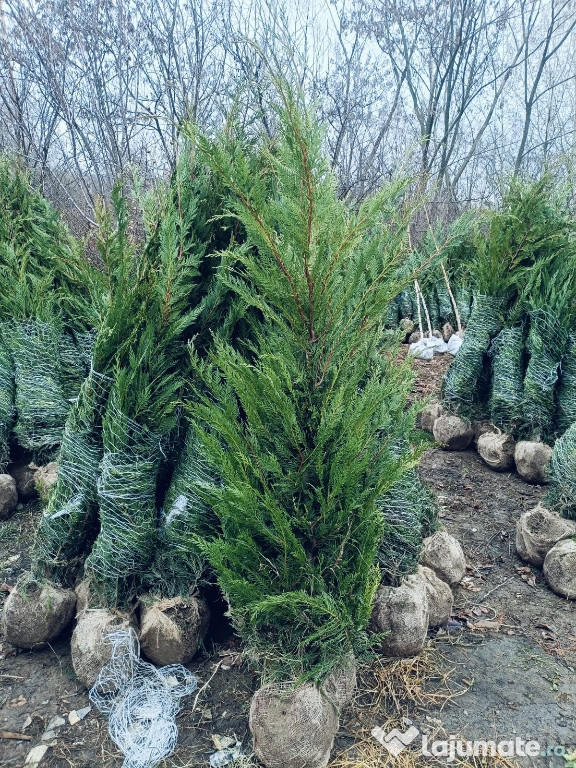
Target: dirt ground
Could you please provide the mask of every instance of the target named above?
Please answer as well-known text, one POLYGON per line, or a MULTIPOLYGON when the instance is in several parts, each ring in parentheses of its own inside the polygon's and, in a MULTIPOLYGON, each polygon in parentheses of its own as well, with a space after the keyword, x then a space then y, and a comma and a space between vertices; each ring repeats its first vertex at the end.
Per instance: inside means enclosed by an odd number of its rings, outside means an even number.
MULTIPOLYGON (((522 512, 534 506, 544 493, 542 488, 525 484, 515 473, 496 474, 486 467, 473 450, 452 454, 433 447, 424 454, 420 467, 421 478, 437 493, 443 525, 462 542, 468 565, 467 574, 455 592, 455 610, 447 627, 433 632, 424 653, 412 660, 378 660, 361 666, 356 700, 343 712, 331 764, 332 768, 376 768, 394 765, 403 768, 433 763, 443 765, 446 758, 420 755, 420 737, 395 760, 369 733, 374 726, 407 728, 414 725, 420 733, 441 738, 537 740, 545 752, 576 749, 576 604, 550 593, 538 569, 528 567, 514 554, 515 523, 522 512)), ((40 768, 120 768, 123 758, 108 737, 106 720, 92 708, 81 721, 71 725, 68 714, 89 707, 87 693, 74 679, 68 637, 64 636, 47 649, 34 652, 18 651, 7 645, 0 634, 0 768, 21 768, 33 746, 48 745, 40 768), (6 731, 26 736, 26 740, 6 738, 6 731)), ((189 667, 198 677, 200 691, 186 701, 178 718, 179 740, 175 753, 164 764, 176 768, 208 766, 218 736, 236 737, 250 751, 247 717, 250 698, 259 681, 241 655, 241 649, 234 637, 223 629, 221 616, 214 625, 213 639, 189 667)), ((28 552, 39 511, 38 505, 21 508, 11 520, 0 524, 0 585, 4 598, 29 563, 28 552)), ((416 396, 421 397, 435 391, 448 361, 437 357, 433 362, 417 362, 416 396)), ((533 758, 456 759, 456 764, 563 766, 571 765, 559 755, 533 758)), ((233 765, 257 765, 250 757, 233 765)))

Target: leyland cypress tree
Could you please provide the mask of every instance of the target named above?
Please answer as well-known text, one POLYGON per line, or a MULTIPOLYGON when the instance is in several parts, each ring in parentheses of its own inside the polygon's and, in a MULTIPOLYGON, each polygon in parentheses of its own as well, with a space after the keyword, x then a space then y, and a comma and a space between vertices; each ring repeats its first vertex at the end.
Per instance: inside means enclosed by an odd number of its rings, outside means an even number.
POLYGON ((345 655, 362 645, 380 575, 375 558, 384 528, 383 514, 376 502, 414 460, 411 450, 397 451, 413 424, 413 413, 405 407, 411 379, 408 369, 392 362, 393 348, 381 347, 382 323, 389 300, 398 293, 397 271, 407 249, 405 182, 393 183, 354 210, 338 199, 336 180, 323 153, 321 128, 288 87, 279 83, 279 135, 265 151, 262 172, 255 174, 248 157, 237 151, 233 158, 220 143, 199 138, 200 153, 229 189, 228 205, 246 231, 246 241, 228 261, 240 266, 221 273, 221 280, 248 306, 256 308, 264 321, 253 328, 253 342, 243 351, 218 338, 207 362, 195 356, 196 399, 190 413, 206 459, 220 480, 199 482, 198 489, 219 520, 220 535, 197 537, 229 601, 234 624, 268 677, 321 679, 345 655))

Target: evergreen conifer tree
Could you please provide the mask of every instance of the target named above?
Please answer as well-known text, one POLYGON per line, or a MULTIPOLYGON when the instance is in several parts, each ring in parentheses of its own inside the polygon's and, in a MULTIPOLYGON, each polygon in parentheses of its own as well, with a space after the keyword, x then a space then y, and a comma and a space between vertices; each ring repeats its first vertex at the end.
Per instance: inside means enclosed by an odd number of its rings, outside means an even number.
POLYGON ((257 308, 264 320, 253 328, 253 342, 242 352, 219 338, 207 362, 195 356, 196 401, 189 411, 207 460, 221 482, 199 482, 198 489, 217 515, 221 531, 217 536, 197 537, 228 599, 235 626, 269 678, 321 678, 346 654, 362 645, 380 575, 375 562, 385 524, 376 502, 414 460, 411 450, 396 451, 413 426, 413 412, 405 407, 412 376, 407 367, 395 364, 393 348, 380 349, 382 322, 388 303, 398 292, 397 274, 408 245, 403 181, 392 184, 353 210, 337 197, 337 183, 323 154, 321 130, 288 87, 279 82, 279 135, 266 151, 262 172, 257 174, 239 150, 233 158, 219 143, 200 137, 198 143, 205 160, 229 189, 229 207, 245 228, 246 241, 228 261, 241 266, 221 273, 221 279, 248 306, 257 308))

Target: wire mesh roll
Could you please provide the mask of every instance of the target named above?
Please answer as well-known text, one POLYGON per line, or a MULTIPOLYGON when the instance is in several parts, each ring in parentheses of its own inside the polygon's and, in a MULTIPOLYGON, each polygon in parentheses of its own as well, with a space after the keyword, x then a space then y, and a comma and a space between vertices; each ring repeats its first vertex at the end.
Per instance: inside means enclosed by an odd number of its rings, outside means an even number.
POLYGON ((549 469, 549 478, 550 482, 548 494, 548 500, 561 515, 567 518, 576 520, 576 421, 565 432, 555 443, 549 469))
POLYGON ((556 410, 555 390, 559 377, 560 366, 564 353, 567 339, 565 333, 552 313, 543 308, 530 312, 530 328, 528 336, 527 346, 530 356, 524 380, 522 411, 522 424, 526 432, 546 439, 553 436, 556 410))
POLYGON ((14 374, 12 357, 4 341, 0 329, 0 472, 3 472, 10 459, 10 455, 9 438, 13 423, 14 417, 14 374))
POLYGON ((70 412, 63 432, 58 461, 59 466, 57 482, 42 516, 35 545, 35 556, 37 565, 47 575, 55 575, 64 580, 73 560, 79 557, 86 547, 86 542, 95 536, 97 525, 97 481, 103 452, 101 428, 102 415, 111 385, 111 380, 92 370, 82 385, 76 402, 70 412))
POLYGON ((566 352, 561 364, 560 376, 557 393, 557 430, 559 434, 563 434, 573 423, 576 423, 576 335, 572 335, 569 340, 566 352))
POLYGON ((141 577, 149 567, 153 559, 157 542, 156 527, 156 486, 161 457, 161 441, 159 436, 130 419, 120 411, 112 398, 107 407, 103 423, 103 445, 104 449, 97 486, 97 495, 100 518, 100 531, 89 556, 86 561, 86 569, 95 573, 104 586, 109 588, 109 599, 129 599, 131 583, 141 577))
POLYGON ((485 358, 492 339, 502 328, 502 314, 503 302, 500 298, 480 295, 475 298, 473 308, 463 342, 457 355, 447 371, 443 383, 443 399, 451 410, 469 411, 484 398, 489 380, 489 367, 485 358))
POLYGON ((521 326, 510 328, 505 328, 493 339, 489 352, 492 362, 492 384, 489 405, 490 417, 494 424, 506 428, 512 427, 520 417, 520 410, 523 398, 524 362, 524 332, 521 326))

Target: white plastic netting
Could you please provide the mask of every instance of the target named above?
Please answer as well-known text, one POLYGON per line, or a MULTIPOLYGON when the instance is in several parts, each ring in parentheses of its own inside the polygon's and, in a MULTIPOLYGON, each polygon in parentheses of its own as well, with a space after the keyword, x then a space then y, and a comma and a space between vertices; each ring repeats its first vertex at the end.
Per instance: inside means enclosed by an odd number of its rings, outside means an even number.
POLYGON ((97 486, 97 493, 101 528, 86 564, 87 571, 92 571, 116 590, 125 591, 120 582, 126 586, 130 580, 146 572, 154 556, 157 539, 156 516, 156 490, 158 473, 162 455, 162 447, 160 437, 129 418, 119 410, 111 398, 108 404, 103 424, 103 443, 104 449, 97 486))
POLYGON ((133 629, 115 631, 109 634, 107 640, 113 646, 110 661, 101 671, 89 694, 90 702, 109 718, 109 735, 124 755, 123 768, 152 768, 173 752, 177 743, 178 735, 176 716, 179 712, 182 698, 191 694, 197 687, 197 680, 183 665, 170 665, 158 668, 141 660, 138 639, 133 629))
POLYGON ((43 513, 36 542, 36 556, 43 566, 56 573, 67 568, 70 561, 82 552, 95 524, 96 510, 96 486, 102 454, 101 415, 111 384, 110 379, 92 370, 83 383, 78 397, 69 414, 63 432, 58 460, 59 468, 56 486, 43 513))

